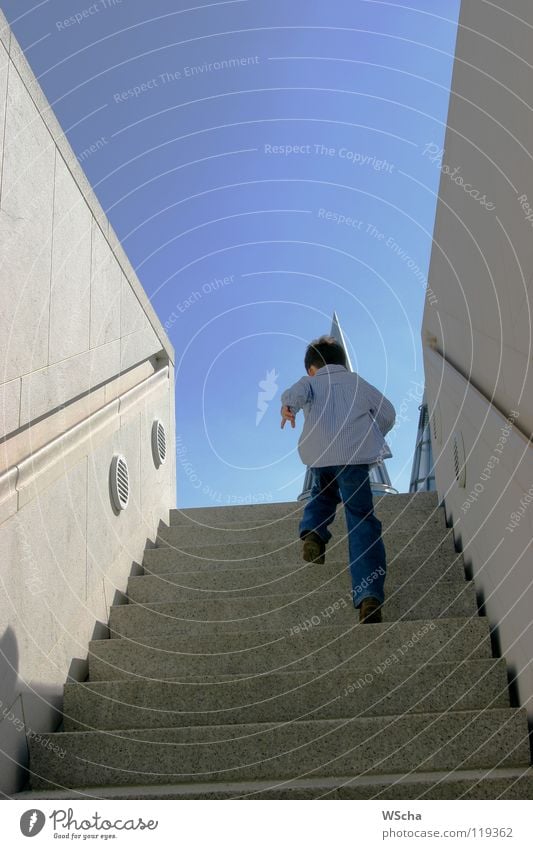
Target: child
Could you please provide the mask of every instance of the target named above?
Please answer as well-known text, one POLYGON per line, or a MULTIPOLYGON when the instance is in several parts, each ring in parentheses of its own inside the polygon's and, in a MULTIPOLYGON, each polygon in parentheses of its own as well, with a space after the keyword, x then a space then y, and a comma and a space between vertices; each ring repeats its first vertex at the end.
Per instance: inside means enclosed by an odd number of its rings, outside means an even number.
POLYGON ((381 623, 381 606, 384 600, 384 583, 386 571, 386 555, 381 533, 382 525, 373 512, 373 501, 369 478, 370 464, 393 455, 383 437, 395 423, 395 409, 388 399, 356 373, 347 370, 345 350, 333 337, 323 336, 308 345, 304 362, 308 377, 303 377, 282 394, 281 427, 288 421, 295 427, 295 415, 302 408, 304 412, 305 422, 299 441, 299 453, 303 463, 311 468, 313 479, 311 495, 305 506, 299 529, 303 545, 303 560, 321 564, 325 562, 325 548, 331 537, 328 526, 334 520, 337 504, 343 500, 347 525, 353 605, 359 611, 360 621, 366 623, 381 623))

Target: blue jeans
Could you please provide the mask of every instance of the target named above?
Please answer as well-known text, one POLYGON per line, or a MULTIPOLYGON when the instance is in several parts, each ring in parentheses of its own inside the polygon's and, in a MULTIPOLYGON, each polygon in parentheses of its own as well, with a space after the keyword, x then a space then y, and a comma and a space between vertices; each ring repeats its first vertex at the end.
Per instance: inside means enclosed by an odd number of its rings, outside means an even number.
POLYGON ((301 538, 307 531, 314 531, 327 544, 332 536, 328 528, 335 518, 337 505, 343 500, 347 526, 353 606, 357 609, 365 597, 374 597, 383 603, 386 568, 386 551, 381 535, 382 524, 375 514, 367 464, 319 467, 312 468, 313 482, 310 499, 306 502, 299 528, 301 538))

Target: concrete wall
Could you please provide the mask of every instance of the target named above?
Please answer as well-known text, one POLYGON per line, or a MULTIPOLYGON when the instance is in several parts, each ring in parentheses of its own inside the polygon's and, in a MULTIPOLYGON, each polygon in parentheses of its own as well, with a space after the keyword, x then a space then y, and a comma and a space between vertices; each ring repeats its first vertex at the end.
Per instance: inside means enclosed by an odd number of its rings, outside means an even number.
POLYGON ((526 206, 533 203, 533 7, 528 0, 510 0, 503 11, 480 0, 470 0, 462 6, 444 153, 427 138, 423 154, 442 171, 429 279, 432 296, 426 303, 423 325, 424 355, 429 406, 441 438, 433 438, 437 487, 471 567, 501 649, 518 679, 518 696, 533 717, 533 552, 531 545, 533 526, 533 461, 531 443, 533 424, 532 312, 533 280, 533 211, 526 206), (455 476, 452 433, 461 433, 466 456, 466 486, 459 486, 455 476))
POLYGON ((120 599, 129 575, 175 500, 173 349, 14 38, 0 14, 0 579, 0 791, 10 793, 21 787, 27 755, 25 732, 36 733, 57 727, 64 683, 68 676, 80 681, 86 677, 88 640, 105 636, 110 605, 120 599), (109 465, 115 452, 124 453, 129 465, 131 492, 128 508, 118 514, 112 507, 109 488, 109 465), (166 427, 169 444, 167 463, 156 468, 151 449, 152 422, 159 417, 166 427))

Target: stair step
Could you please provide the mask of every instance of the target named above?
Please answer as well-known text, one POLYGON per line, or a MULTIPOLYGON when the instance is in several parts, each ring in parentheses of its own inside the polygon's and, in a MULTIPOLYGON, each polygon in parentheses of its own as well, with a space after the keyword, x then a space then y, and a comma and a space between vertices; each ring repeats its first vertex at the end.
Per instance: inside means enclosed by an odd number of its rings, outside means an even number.
POLYGON ((222 723, 245 724, 377 715, 381 716, 409 713, 432 713, 456 710, 462 711, 510 707, 505 663, 501 660, 478 660, 459 663, 410 662, 398 654, 390 656, 382 665, 336 669, 320 674, 314 671, 278 672, 266 675, 199 677, 184 679, 180 682, 155 682, 151 680, 69 683, 65 685, 64 708, 64 731, 106 729, 176 727, 222 723))
MULTIPOLYGON (((69 799, 160 800, 235 800, 243 799, 286 800, 372 800, 376 799, 395 800, 531 800, 533 796, 533 768, 520 766, 515 767, 468 770, 439 771, 373 776, 355 776, 351 775, 282 781, 262 781, 182 784, 97 786, 69 788, 69 799)), ((65 798, 65 790, 26 791, 13 795, 14 800, 27 801, 65 798)))
POLYGON ((210 636, 203 637, 186 633, 142 636, 131 639, 108 639, 91 641, 89 645, 89 677, 91 681, 150 677, 154 680, 176 680, 193 675, 256 674, 287 670, 307 669, 319 673, 338 666, 356 668, 384 663, 392 654, 403 651, 412 663, 431 660, 443 662, 491 658, 491 646, 487 618, 475 617, 470 619, 444 618, 435 620, 401 621, 360 627, 353 619, 346 630, 329 625, 293 632, 282 630, 219 634, 215 644, 210 636))
MULTIPOLYGON (((229 595, 234 597, 279 594, 305 593, 313 590, 334 591, 338 594, 343 594, 351 587, 350 576, 346 564, 330 564, 325 567, 301 562, 290 570, 287 566, 246 567, 239 569, 218 569, 215 565, 209 570, 196 572, 174 571, 169 570, 159 574, 132 576, 128 579, 127 595, 130 601, 144 603, 166 601, 179 601, 185 599, 199 600, 229 595)), ((443 580, 464 584, 465 578, 464 569, 456 562, 439 572, 430 560, 422 566, 404 562, 401 568, 390 567, 386 579, 386 592, 391 594, 400 587, 410 585, 414 593, 420 593, 421 586, 436 585, 443 580)))
MULTIPOLYGON (((265 522, 260 520, 226 522, 224 526, 212 526, 206 523, 192 522, 186 525, 176 525, 171 522, 170 526, 162 526, 160 533, 161 538, 167 539, 181 547, 198 544, 210 544, 258 541, 270 541, 274 538, 287 540, 299 538, 299 516, 295 518, 291 516, 265 522)), ((428 515, 412 512, 407 519, 402 515, 389 515, 381 519, 383 537, 398 532, 414 535, 419 534, 447 532, 443 507, 428 515)), ((330 526, 332 533, 338 536, 346 535, 346 523, 343 515, 337 514, 334 524, 330 526)))
MULTIPOLYGON (((120 636, 138 638, 149 633, 174 633, 185 632, 199 636, 203 634, 217 636, 224 632, 259 631, 267 627, 297 629, 307 622, 316 627, 327 624, 349 627, 358 614, 353 608, 350 592, 341 594, 314 591, 305 596, 301 594, 290 594, 234 598, 222 597, 216 600, 197 600, 192 608, 190 601, 176 602, 159 602, 147 604, 130 603, 110 607, 110 633, 120 636)), ((477 614, 477 603, 473 584, 442 581, 438 585, 421 587, 417 595, 411 586, 405 586, 388 596, 383 606, 383 620, 389 622, 402 618, 409 619, 469 616, 477 614)))
MULTIPOLYGON (((170 509, 170 524, 175 525, 186 525, 192 522, 215 524, 225 526, 227 522, 241 521, 272 520, 289 516, 299 516, 303 510, 304 503, 297 502, 280 502, 251 505, 237 505, 174 509, 170 509)), ((378 516, 404 513, 406 517, 411 510, 423 512, 427 515, 438 508, 439 500, 437 492, 403 493, 373 498, 375 512, 378 516)), ((343 509, 341 504, 338 509, 343 509)))
POLYGON ((382 522, 387 558, 386 600, 381 625, 360 625, 351 600, 347 537, 343 507, 339 507, 325 567, 303 562, 298 531, 303 505, 297 502, 248 506, 171 510, 169 526, 160 525, 155 547, 145 551, 142 574, 129 577, 126 603, 110 607, 109 639, 90 641, 88 681, 65 684, 63 731, 28 739, 32 791, 15 796, 20 799, 69 798, 161 799, 462 798, 531 798, 533 785, 526 711, 510 707, 505 660, 493 658, 488 621, 478 615, 474 583, 465 580, 464 560, 445 521, 445 512, 435 492, 374 498, 375 513, 382 522))
MULTIPOLYGON (((285 570, 289 572, 306 566, 299 550, 290 557, 282 556, 265 556, 261 558, 223 561, 183 557, 180 552, 168 547, 146 549, 143 558, 143 565, 146 572, 155 575, 207 572, 210 578, 224 570, 233 571, 248 570, 249 574, 268 573, 269 570, 285 570)), ((387 573, 390 577, 397 572, 412 574, 416 572, 432 573, 437 577, 456 567, 464 577, 464 560, 461 552, 447 552, 440 549, 427 555, 399 555, 387 561, 387 573)), ((316 566, 317 573, 330 575, 335 571, 348 568, 348 559, 329 551, 324 566, 316 566)), ((316 565, 310 564, 314 570, 316 565)))
MULTIPOLYGON (((259 565, 269 562, 281 564, 301 560, 301 542, 298 538, 276 539, 267 542, 251 541, 246 543, 234 542, 223 542, 205 545, 181 545, 178 528, 164 528, 157 536, 156 545, 161 548, 170 547, 179 558, 180 562, 192 564, 207 560, 211 562, 229 561, 259 565)), ((397 556, 432 556, 441 551, 452 557, 456 552, 452 529, 445 528, 441 531, 413 536, 411 533, 396 532, 383 536, 387 559, 392 560, 397 556)), ((348 545, 346 535, 344 531, 329 542, 325 557, 348 562, 348 545)))
POLYGON ((58 786, 64 787, 132 783, 155 784, 172 782, 249 780, 275 778, 279 780, 322 775, 331 777, 340 774, 401 773, 406 770, 471 769, 497 764, 501 766, 529 765, 529 753, 526 710, 509 708, 472 711, 345 719, 200 727, 144 729, 43 734, 41 740, 29 739, 30 767, 34 789, 58 786), (59 747, 58 753, 49 747, 59 747))

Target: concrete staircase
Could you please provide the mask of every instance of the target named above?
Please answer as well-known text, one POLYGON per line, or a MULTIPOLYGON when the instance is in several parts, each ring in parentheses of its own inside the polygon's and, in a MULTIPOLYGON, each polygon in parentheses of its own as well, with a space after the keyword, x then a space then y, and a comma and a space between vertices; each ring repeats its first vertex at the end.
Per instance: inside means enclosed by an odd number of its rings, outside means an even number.
POLYGON ((488 622, 478 614, 474 585, 465 579, 464 564, 435 493, 385 496, 375 501, 389 559, 383 624, 361 625, 351 603, 344 518, 340 510, 324 566, 303 563, 296 531, 302 505, 295 503, 172 511, 170 526, 161 528, 156 547, 145 550, 144 574, 129 578, 127 602, 111 608, 110 638, 89 643, 89 681, 65 684, 63 729, 30 742, 31 788, 14 798, 272 798, 303 799, 532 798, 533 785, 526 713, 510 704, 505 662, 492 656, 488 622))

